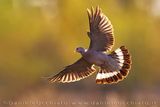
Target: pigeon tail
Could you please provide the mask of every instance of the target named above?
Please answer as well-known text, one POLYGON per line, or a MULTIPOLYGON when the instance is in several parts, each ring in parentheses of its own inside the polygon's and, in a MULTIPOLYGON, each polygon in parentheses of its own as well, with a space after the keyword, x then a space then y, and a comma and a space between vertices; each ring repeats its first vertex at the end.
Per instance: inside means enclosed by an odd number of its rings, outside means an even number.
POLYGON ((96 79, 96 83, 99 84, 109 84, 116 83, 122 80, 128 75, 131 65, 131 57, 128 51, 128 50, 125 46, 121 46, 121 47, 112 52, 108 55, 111 57, 115 60, 117 67, 118 65, 119 70, 114 71, 103 68, 101 68, 97 75, 96 79))

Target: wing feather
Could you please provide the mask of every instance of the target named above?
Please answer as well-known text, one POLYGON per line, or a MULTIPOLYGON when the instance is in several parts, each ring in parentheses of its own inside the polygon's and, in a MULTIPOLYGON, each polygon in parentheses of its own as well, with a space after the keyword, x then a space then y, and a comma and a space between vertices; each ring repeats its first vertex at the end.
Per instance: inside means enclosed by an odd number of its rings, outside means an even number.
POLYGON ((94 65, 87 62, 87 61, 82 58, 80 59, 71 65, 68 66, 63 70, 59 73, 54 76, 48 78, 49 82, 59 82, 66 83, 78 81, 91 75, 96 71, 93 66, 94 65))
POLYGON ((97 7, 94 13, 94 9, 92 6, 91 10, 87 9, 88 16, 89 20, 90 32, 88 33, 91 41, 90 44, 89 49, 98 51, 102 51, 111 50, 112 46, 113 48, 114 41, 113 32, 113 28, 111 23, 109 19, 104 15, 99 7, 97 7))

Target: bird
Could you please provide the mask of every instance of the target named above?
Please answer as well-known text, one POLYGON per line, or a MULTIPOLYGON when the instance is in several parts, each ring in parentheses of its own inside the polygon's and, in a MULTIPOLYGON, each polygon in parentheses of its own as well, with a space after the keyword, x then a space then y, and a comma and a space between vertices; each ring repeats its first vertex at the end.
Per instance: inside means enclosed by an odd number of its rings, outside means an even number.
POLYGON ((110 84, 117 83, 123 80, 127 77, 128 74, 131 67, 131 56, 128 50, 125 46, 118 47, 115 51, 111 51, 112 48, 114 44, 114 38, 113 27, 110 20, 105 15, 102 11, 102 9, 98 6, 94 9, 92 6, 91 9, 87 9, 87 11, 89 22, 89 27, 90 31, 87 34, 90 40, 89 48, 87 49, 86 49, 82 47, 78 47, 74 50, 77 52, 81 55, 81 58, 72 64, 67 66, 61 71, 55 75, 53 76, 48 77, 48 81, 51 83, 57 82, 60 83, 69 83, 78 81, 88 77, 97 72, 96 79, 96 84, 110 84))

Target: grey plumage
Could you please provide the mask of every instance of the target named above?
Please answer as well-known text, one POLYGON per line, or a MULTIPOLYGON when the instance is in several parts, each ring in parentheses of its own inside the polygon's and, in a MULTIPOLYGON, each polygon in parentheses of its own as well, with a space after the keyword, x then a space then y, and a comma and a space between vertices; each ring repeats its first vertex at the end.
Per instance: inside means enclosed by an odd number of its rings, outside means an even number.
POLYGON ((109 19, 104 15, 99 7, 98 6, 94 12, 94 10, 93 6, 90 11, 88 8, 87 10, 89 21, 90 32, 87 32, 88 35, 90 39, 90 43, 89 48, 88 50, 83 49, 85 48, 79 47, 75 50, 83 56, 79 59, 79 60, 72 64, 68 66, 63 70, 61 72, 54 76, 49 77, 48 80, 51 82, 59 82, 66 83, 78 81, 91 75, 96 72, 96 70, 93 66, 98 66, 100 67, 98 73, 96 77, 96 83, 99 84, 105 84, 116 83, 124 79, 127 75, 129 71, 131 64, 131 58, 129 53, 125 46, 122 46, 109 54, 105 53, 112 49, 114 42, 113 32, 113 28, 111 23, 109 19))

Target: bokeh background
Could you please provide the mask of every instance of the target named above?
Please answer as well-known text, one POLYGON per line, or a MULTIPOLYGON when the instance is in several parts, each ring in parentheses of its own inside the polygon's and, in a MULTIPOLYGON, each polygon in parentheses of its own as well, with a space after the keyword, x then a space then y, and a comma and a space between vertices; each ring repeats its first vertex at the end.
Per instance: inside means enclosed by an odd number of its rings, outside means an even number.
POLYGON ((80 107, 90 107, 94 106, 107 107, 120 107, 118 106, 127 107, 160 107, 160 28, 160 0, 0 0, 0 106, 5 107, 37 107, 41 106, 56 107, 56 106, 63 107, 71 107, 75 106, 80 107), (88 24, 88 19, 86 9, 98 5, 101 7, 103 11, 109 18, 114 26, 115 41, 114 50, 124 44, 129 49, 133 60, 132 68, 128 76, 124 81, 111 85, 96 85, 95 80, 95 75, 78 82, 67 84, 48 84, 44 77, 58 73, 63 67, 76 61, 81 55, 74 53, 75 48, 78 46, 88 47, 89 41, 86 33, 89 29, 88 24))

